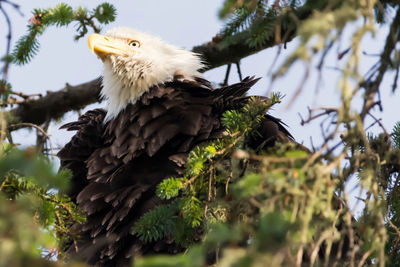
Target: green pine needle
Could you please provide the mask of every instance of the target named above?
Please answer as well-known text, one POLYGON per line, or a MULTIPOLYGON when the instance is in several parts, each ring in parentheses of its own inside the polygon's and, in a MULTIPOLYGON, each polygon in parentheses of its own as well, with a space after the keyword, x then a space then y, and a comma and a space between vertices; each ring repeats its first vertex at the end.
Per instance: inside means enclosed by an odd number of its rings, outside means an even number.
POLYGON ((203 219, 203 211, 202 202, 195 197, 191 196, 192 197, 184 198, 180 201, 182 201, 181 206, 182 204, 181 211, 182 211, 184 220, 186 221, 188 225, 190 225, 194 228, 200 226, 201 223, 203 219))
POLYGON ((176 201, 166 205, 162 205, 158 206, 145 214, 136 222, 135 226, 131 230, 132 234, 138 234, 139 239, 147 243, 159 240, 165 237, 173 232, 175 227, 177 217, 178 209, 177 203, 176 201))
POLYGON ((393 129, 392 136, 392 137, 395 147, 400 148, 400 121, 396 123, 393 129))
POLYGON ((36 38, 37 32, 33 30, 31 32, 21 38, 17 43, 17 44, 12 53, 13 62, 17 64, 18 65, 23 65, 29 62, 38 52, 40 46, 39 43, 36 38))
POLYGON ((162 199, 170 199, 175 197, 178 196, 180 189, 182 189, 183 185, 182 184, 182 179, 178 178, 169 178, 164 180, 157 186, 156 195, 162 199))
POLYGON ((100 23, 107 24, 115 20, 116 16, 116 10, 114 6, 108 3, 104 3, 95 8, 94 13, 94 15, 100 23))
POLYGON ((66 26, 72 22, 74 18, 74 13, 72 7, 64 3, 60 3, 53 8, 47 10, 43 12, 43 17, 41 21, 42 24, 46 26, 55 25, 60 27, 61 26, 66 26))

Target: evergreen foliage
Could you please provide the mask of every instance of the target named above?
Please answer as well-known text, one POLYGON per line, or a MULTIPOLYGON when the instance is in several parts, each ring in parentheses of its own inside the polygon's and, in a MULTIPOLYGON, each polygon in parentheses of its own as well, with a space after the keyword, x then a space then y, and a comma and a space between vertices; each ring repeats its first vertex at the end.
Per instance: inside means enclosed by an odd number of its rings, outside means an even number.
POLYGON ((400 122, 397 122, 393 130, 392 134, 393 146, 394 144, 393 152, 386 156, 389 164, 384 168, 382 170, 382 177, 389 177, 388 184, 385 184, 388 207, 387 224, 386 222, 388 237, 388 241, 386 245, 386 252, 388 256, 387 266, 398 266, 400 263, 400 247, 399 249, 400 238, 398 226, 400 225, 400 200, 397 194, 398 190, 398 182, 400 178, 400 122))
POLYGON ((162 199, 167 199, 167 200, 178 196, 180 188, 181 190, 183 185, 182 183, 182 179, 176 178, 169 178, 164 180, 158 185, 156 194, 162 199))
POLYGON ((394 127, 392 135, 393 141, 396 148, 400 148, 400 122, 397 122, 394 127))
POLYGON ((276 34, 276 27, 278 26, 286 29, 290 28, 292 23, 294 23, 293 19, 288 14, 296 9, 302 2, 297 0, 285 1, 275 1, 271 3, 268 1, 253 1, 255 0, 235 1, 225 1, 224 5, 219 14, 220 17, 228 20, 221 32, 222 39, 221 46, 228 45, 236 40, 236 38, 243 38, 241 35, 245 35, 246 44, 250 47, 259 47, 263 45, 276 34))
POLYGON ((62 244, 68 243, 74 238, 70 232, 70 226, 75 222, 83 222, 84 218, 80 213, 74 203, 63 192, 67 187, 68 181, 70 176, 69 172, 63 171, 55 173, 51 164, 33 148, 28 148, 24 150, 19 150, 7 143, 2 143, 0 153, 0 237, 2 241, 0 247, 0 266, 25 266, 24 262, 32 264, 36 262, 37 266, 48 265, 44 259, 60 256, 63 252, 62 244))
POLYGON ((190 154, 184 176, 179 178, 169 178, 160 183, 157 188, 157 195, 162 199, 169 199, 176 197, 171 203, 160 206, 141 217, 133 230, 143 241, 156 241, 170 235, 181 244, 191 245, 198 236, 192 235, 190 241, 185 237, 182 243, 182 232, 174 230, 183 228, 189 231, 201 227, 204 219, 208 213, 213 212, 213 208, 208 208, 212 203, 211 199, 215 199, 218 193, 225 195, 225 191, 216 192, 227 185, 227 177, 217 175, 216 164, 220 164, 226 160, 238 147, 242 147, 244 139, 251 134, 255 134, 258 125, 270 107, 280 101, 279 94, 273 94, 271 99, 250 98, 249 102, 239 111, 234 110, 225 112, 222 118, 222 122, 226 128, 226 133, 224 138, 196 147, 190 154))
MULTIPOLYGON (((233 43, 239 38, 244 39, 249 47, 258 47, 262 46, 273 37, 278 42, 282 39, 287 38, 284 36, 280 36, 282 32, 293 30, 294 31, 298 22, 305 14, 309 14, 311 10, 317 10, 322 11, 328 9, 332 10, 343 5, 346 6, 346 1, 336 0, 327 1, 303 0, 276 1, 254 0, 226 0, 219 12, 219 17, 227 21, 224 28, 220 31, 221 39, 220 45, 223 47, 233 43)), ((397 5, 392 1, 382 0, 375 3, 374 9, 377 22, 382 23, 389 12, 397 5)))
POLYGON ((61 27, 70 25, 73 22, 77 22, 77 34, 75 37, 75 41, 81 38, 88 32, 88 28, 92 28, 94 32, 99 33, 101 28, 95 24, 94 18, 101 24, 107 24, 115 20, 116 12, 115 8, 110 3, 103 3, 90 11, 83 7, 79 7, 74 11, 72 7, 65 3, 59 3, 54 8, 42 9, 36 9, 33 11, 33 15, 28 26, 28 33, 19 39, 11 55, 14 63, 21 65, 28 63, 38 53, 40 45, 39 46, 38 36, 42 35, 47 28, 51 26, 61 27))
POLYGON ((138 234, 139 238, 143 241, 148 242, 156 241, 164 238, 172 232, 175 227, 175 220, 176 222, 178 208, 177 201, 171 203, 166 205, 161 205, 143 215, 139 221, 136 224, 132 230, 132 234, 138 234))

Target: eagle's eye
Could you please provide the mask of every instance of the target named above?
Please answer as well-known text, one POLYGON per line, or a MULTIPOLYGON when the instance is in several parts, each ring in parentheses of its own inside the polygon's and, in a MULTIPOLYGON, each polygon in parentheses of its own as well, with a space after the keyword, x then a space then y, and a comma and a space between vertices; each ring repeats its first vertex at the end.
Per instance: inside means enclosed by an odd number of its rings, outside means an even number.
POLYGON ((129 41, 129 46, 136 47, 140 47, 140 43, 137 41, 131 41, 130 43, 129 41))

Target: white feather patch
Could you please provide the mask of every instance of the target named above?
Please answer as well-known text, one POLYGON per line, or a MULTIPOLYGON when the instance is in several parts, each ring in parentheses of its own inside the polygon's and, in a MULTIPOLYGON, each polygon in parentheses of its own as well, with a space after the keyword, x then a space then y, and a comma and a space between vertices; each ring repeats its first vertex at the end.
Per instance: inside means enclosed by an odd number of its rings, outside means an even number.
POLYGON ((140 47, 136 47, 132 48, 127 45, 127 49, 132 49, 128 56, 124 57, 111 55, 104 60, 103 83, 103 88, 100 94, 107 100, 107 113, 105 122, 116 116, 130 103, 135 103, 137 99, 146 92, 153 86, 167 82, 172 81, 175 73, 179 73, 187 79, 193 79, 193 77, 201 77, 199 70, 204 67, 198 54, 191 52, 163 42, 160 38, 125 27, 111 29, 106 35, 118 41, 127 43, 127 40, 135 40, 140 42, 140 47))

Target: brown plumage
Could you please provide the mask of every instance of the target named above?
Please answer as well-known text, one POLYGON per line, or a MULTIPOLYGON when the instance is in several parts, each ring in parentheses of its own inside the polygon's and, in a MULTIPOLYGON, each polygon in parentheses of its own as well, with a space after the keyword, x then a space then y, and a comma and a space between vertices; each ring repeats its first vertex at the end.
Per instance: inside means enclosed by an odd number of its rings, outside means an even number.
MULTIPOLYGON (((242 108, 249 98, 243 96, 258 79, 248 78, 239 83, 230 86, 214 89, 205 79, 185 80, 176 78, 172 81, 153 87, 141 96, 135 104, 130 104, 114 118, 105 123, 106 110, 98 109, 83 114, 77 122, 67 124, 62 127, 77 132, 70 142, 59 153, 62 167, 70 169, 73 174, 70 195, 87 216, 87 220, 83 225, 75 224, 70 231, 79 234, 80 238, 75 245, 71 245, 69 253, 77 255, 89 264, 101 266, 121 266, 128 265, 134 255, 158 252, 175 253, 181 250, 172 240, 164 240, 147 244, 142 243, 136 236, 130 233, 131 228, 142 215, 163 202, 155 194, 155 187, 165 178, 178 175, 182 173, 189 151, 202 142, 220 137, 224 130, 220 121, 221 114, 227 110, 242 108)), ((277 118, 267 115, 259 130, 263 137, 258 140, 252 140, 252 147, 262 143, 270 147, 275 141, 290 142, 294 139, 277 118)))

